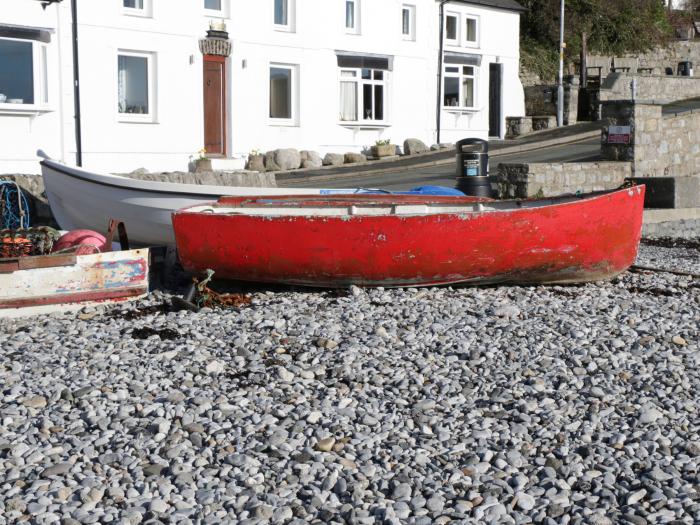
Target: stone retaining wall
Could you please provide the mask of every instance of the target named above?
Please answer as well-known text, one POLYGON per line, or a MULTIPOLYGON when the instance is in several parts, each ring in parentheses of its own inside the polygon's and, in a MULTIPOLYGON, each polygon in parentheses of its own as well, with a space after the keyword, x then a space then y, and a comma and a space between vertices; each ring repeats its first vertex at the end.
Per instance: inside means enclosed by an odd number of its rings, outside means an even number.
POLYGON ((601 152, 606 160, 618 160, 633 161, 634 177, 654 177, 687 176, 700 174, 700 112, 690 112, 664 117, 662 113, 662 106, 643 102, 626 100, 604 103, 602 110, 602 116, 605 123, 603 131, 601 152), (608 144, 608 126, 629 126, 631 133, 630 142, 626 144, 608 144))
POLYGON ((497 185, 499 198, 517 198, 546 197, 579 192, 584 193, 618 188, 632 174, 631 163, 627 162, 582 162, 580 163, 541 163, 519 164, 499 164, 495 178, 497 185))
POLYGON ((632 100, 632 79, 637 81, 636 100, 654 100, 662 102, 671 102, 700 97, 700 77, 688 77, 618 73, 611 73, 602 84, 599 97, 601 102, 617 100, 632 100))

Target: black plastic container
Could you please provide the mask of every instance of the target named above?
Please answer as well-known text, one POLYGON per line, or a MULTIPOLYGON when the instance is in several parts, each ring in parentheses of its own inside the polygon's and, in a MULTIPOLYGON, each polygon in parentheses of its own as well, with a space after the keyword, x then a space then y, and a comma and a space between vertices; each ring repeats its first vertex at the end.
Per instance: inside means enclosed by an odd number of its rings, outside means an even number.
POLYGON ((462 139, 456 143, 456 188, 468 196, 489 197, 493 196, 492 190, 488 175, 489 166, 488 141, 476 138, 462 139))

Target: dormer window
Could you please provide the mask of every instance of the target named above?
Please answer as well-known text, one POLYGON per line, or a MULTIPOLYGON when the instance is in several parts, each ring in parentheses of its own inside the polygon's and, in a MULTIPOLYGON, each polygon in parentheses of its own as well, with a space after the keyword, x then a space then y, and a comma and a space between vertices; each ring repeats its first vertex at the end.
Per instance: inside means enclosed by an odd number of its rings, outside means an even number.
POLYGON ((295 0, 273 0, 273 15, 274 25, 276 30, 293 32, 294 30, 295 0))

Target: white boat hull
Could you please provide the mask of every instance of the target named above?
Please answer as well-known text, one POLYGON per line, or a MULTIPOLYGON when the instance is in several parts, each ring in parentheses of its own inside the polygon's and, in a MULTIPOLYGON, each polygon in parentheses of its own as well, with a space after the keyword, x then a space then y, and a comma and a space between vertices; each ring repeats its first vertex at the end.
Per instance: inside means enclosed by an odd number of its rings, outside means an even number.
MULTIPOLYGON (((98 174, 79 168, 67 166, 44 156, 41 164, 44 183, 48 200, 56 221, 63 230, 86 229, 105 231, 110 218, 121 220, 125 224, 130 242, 142 246, 174 245, 175 241, 171 221, 171 213, 182 208, 205 203, 226 195, 244 196, 269 195, 311 195, 329 192, 329 190, 311 189, 215 186, 146 181, 114 175, 98 174)), ((356 190, 330 190, 333 193, 352 192, 356 190)))

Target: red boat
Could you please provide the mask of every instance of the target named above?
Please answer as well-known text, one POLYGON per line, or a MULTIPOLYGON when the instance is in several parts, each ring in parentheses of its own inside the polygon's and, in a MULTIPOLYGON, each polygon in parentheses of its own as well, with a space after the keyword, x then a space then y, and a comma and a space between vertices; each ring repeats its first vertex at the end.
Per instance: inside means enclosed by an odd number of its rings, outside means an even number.
POLYGON ((198 274, 212 268, 217 278, 321 287, 362 286, 423 286, 454 283, 572 283, 609 279, 626 270, 636 258, 642 228, 644 185, 584 195, 541 199, 499 201, 469 197, 445 197, 402 195, 223 197, 216 202, 176 211, 172 218, 179 257, 185 269, 198 274))

